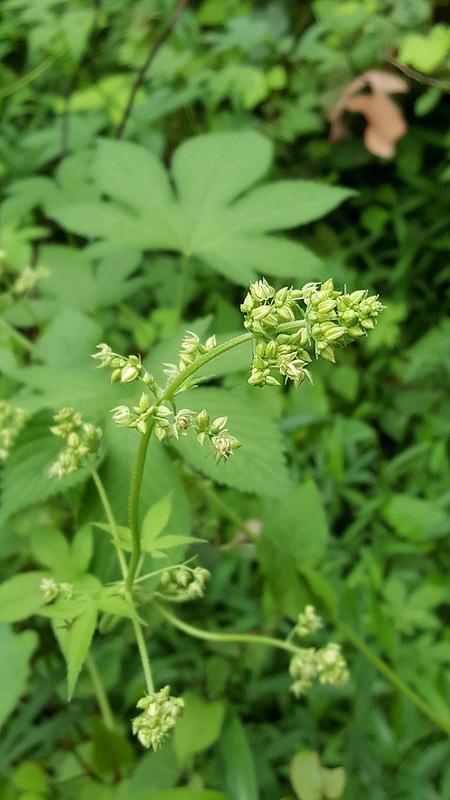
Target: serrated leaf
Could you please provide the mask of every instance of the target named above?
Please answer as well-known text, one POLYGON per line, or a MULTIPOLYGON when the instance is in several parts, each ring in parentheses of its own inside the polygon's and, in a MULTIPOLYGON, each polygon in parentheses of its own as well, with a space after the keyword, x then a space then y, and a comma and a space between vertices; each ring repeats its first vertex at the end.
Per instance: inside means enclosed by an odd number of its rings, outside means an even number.
POLYGON ((260 406, 252 400, 251 395, 245 390, 229 390, 212 388, 199 388, 183 395, 183 403, 186 407, 198 410, 206 407, 211 419, 228 414, 228 429, 242 443, 242 447, 235 452, 227 462, 216 464, 214 459, 209 453, 209 446, 206 442, 201 448, 193 435, 185 437, 178 443, 177 448, 182 456, 195 468, 218 483, 231 486, 246 492, 275 497, 289 488, 289 479, 284 459, 282 438, 273 421, 261 415, 260 406))
POLYGON ((204 134, 183 142, 173 156, 171 170, 177 194, 172 191, 168 173, 153 154, 136 144, 104 140, 100 142, 93 161, 93 182, 110 200, 54 207, 53 217, 66 228, 80 235, 98 240, 97 253, 112 253, 125 247, 147 250, 169 250, 196 257, 234 282, 245 285, 262 272, 302 281, 324 277, 321 259, 295 241, 266 233, 286 229, 310 222, 325 214, 353 193, 347 190, 307 181, 280 181, 250 190, 268 171, 272 158, 272 145, 268 139, 254 131, 235 132, 204 134))
POLYGON ((36 613, 46 604, 40 587, 40 583, 42 579, 48 576, 48 573, 37 571, 27 572, 16 575, 0 584, 0 622, 16 622, 26 618, 36 613))
POLYGON ((322 498, 313 480, 308 480, 297 486, 292 487, 288 492, 281 496, 281 501, 275 508, 271 502, 265 502, 263 517, 264 521, 263 532, 283 555, 288 557, 292 565, 300 569, 313 566, 325 555, 329 533, 328 524, 322 498))
POLYGON ((67 671, 68 700, 72 700, 78 678, 80 672, 90 647, 97 623, 97 607, 92 599, 88 604, 87 608, 72 623, 68 632, 64 654, 66 659, 67 671))

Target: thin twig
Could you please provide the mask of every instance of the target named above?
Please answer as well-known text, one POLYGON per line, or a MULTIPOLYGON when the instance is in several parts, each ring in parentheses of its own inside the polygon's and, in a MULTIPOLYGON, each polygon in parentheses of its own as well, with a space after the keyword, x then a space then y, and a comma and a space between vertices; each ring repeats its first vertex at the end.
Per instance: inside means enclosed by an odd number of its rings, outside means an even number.
POLYGON ((409 78, 422 84, 426 85, 446 91, 450 91, 450 81, 431 77, 424 75, 420 72, 399 61, 393 57, 389 57, 387 60, 390 64, 405 74, 409 78))
POLYGON ((188 0, 179 0, 172 15, 166 25, 161 34, 150 46, 146 59, 137 73, 130 92, 127 103, 118 126, 115 133, 115 139, 121 139, 123 135, 135 101, 137 93, 144 81, 146 73, 159 50, 171 35, 188 3, 188 0))
POLYGON ((85 49, 84 53, 79 60, 70 80, 66 93, 64 111, 63 111, 61 127, 61 140, 60 161, 63 161, 67 155, 68 149, 69 131, 70 103, 71 97, 77 86, 83 64, 88 50, 88 46, 93 36, 97 29, 101 7, 101 0, 94 0, 94 12, 91 25, 87 37, 85 49))

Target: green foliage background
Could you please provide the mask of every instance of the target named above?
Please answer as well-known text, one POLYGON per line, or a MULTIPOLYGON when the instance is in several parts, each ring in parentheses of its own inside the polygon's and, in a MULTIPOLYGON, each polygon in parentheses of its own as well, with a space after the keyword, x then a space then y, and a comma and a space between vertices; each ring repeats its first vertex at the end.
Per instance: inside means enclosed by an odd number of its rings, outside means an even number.
POLYGON ((136 74, 173 13, 175 3, 156 0, 3 0, 0 18, 0 247, 6 252, 9 273, 1 274, 0 396, 31 414, 1 472, 0 721, 0 795, 7 800, 224 800, 317 800, 341 796, 347 800, 442 800, 450 795, 448 686, 449 630, 444 621, 449 599, 449 338, 448 302, 449 144, 447 103, 449 34, 445 24, 445 3, 428 0, 318 0, 314 2, 217 0, 190 3, 149 66, 119 140, 117 134, 136 74), (263 649, 195 641, 152 618, 148 639, 158 680, 185 695, 186 711, 172 742, 156 754, 143 753, 130 738, 128 720, 144 687, 127 627, 95 637, 93 652, 120 726, 115 735, 102 728, 89 676, 82 670, 72 702, 67 706, 64 665, 48 620, 43 617, 39 577, 55 569, 62 580, 83 581, 88 570, 106 583, 116 575, 109 541, 90 521, 103 521, 91 484, 79 474, 60 487, 45 476, 59 446, 47 431, 53 411, 71 404, 105 429, 101 473, 120 523, 125 524, 129 472, 136 442, 133 433, 112 427, 108 410, 125 396, 91 368, 88 357, 100 340, 121 352, 141 352, 149 370, 173 359, 185 328, 223 338, 242 329, 239 306, 246 284, 262 273, 279 286, 332 276, 336 285, 377 291, 387 308, 371 338, 341 353, 336 367, 314 363, 314 385, 293 391, 247 387, 248 352, 217 361, 195 403, 230 416, 230 428, 245 444, 229 464, 216 467, 188 442, 172 450, 153 444, 144 483, 143 512, 170 492, 175 499, 168 532, 207 540, 193 549, 213 575, 206 598, 182 609, 183 618, 204 628, 286 632, 305 603, 313 602, 322 612, 349 659, 351 682, 341 690, 319 687, 300 703, 290 695, 286 656, 263 649), (378 160, 363 147, 361 117, 349 116, 351 138, 331 143, 326 115, 350 80, 372 67, 408 75, 409 92, 397 98, 409 126, 392 159, 378 160), (30 296, 12 302, 7 283, 28 264, 44 265, 50 273, 30 296), (441 726, 425 715, 375 666, 378 656, 418 694, 441 726), (256 545, 245 536, 246 526, 261 532, 256 545))

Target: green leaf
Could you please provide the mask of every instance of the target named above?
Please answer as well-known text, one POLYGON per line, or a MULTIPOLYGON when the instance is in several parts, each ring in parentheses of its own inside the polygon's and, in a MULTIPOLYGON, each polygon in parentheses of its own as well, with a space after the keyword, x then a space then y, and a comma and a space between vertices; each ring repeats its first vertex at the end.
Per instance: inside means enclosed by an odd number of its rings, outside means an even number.
POLYGON ((336 798, 340 798, 344 790, 346 781, 346 775, 345 771, 341 766, 333 769, 326 769, 322 768, 323 789, 325 798, 328 800, 333 800, 336 798))
POLYGON ((383 515, 386 520, 400 536, 413 540, 427 540, 445 535, 449 529, 448 517, 445 512, 437 507, 435 502, 405 494, 397 493, 390 498, 383 511, 383 515))
POLYGON ((102 337, 102 328, 83 313, 75 309, 65 308, 56 316, 40 337, 34 347, 33 355, 38 359, 51 364, 53 369, 62 366, 68 367, 79 366, 89 370, 89 355, 94 352, 96 346, 102 337))
POLYGON ((313 221, 334 208, 353 193, 347 190, 307 181, 282 181, 260 187, 242 195, 267 173, 272 159, 272 146, 269 140, 253 131, 201 134, 182 143, 173 156, 171 170, 177 196, 172 191, 168 174, 156 157, 140 146, 126 142, 101 141, 94 158, 93 183, 110 200, 87 203, 60 204, 51 210, 55 219, 69 230, 86 237, 99 240, 92 253, 111 254, 126 247, 142 250, 169 250, 196 257, 234 282, 245 285, 262 272, 302 281, 324 277, 322 261, 298 242, 266 234, 271 231, 283 230, 313 221))
POLYGON ((19 574, 0 584, 0 622, 16 622, 26 618, 38 612, 45 604, 42 591, 40 589, 40 583, 43 578, 48 576, 48 573, 37 571, 32 571, 19 574))
POLYGON ((144 549, 151 548, 155 540, 162 532, 166 527, 170 518, 172 510, 172 493, 169 493, 148 509, 142 524, 142 544, 144 549))
POLYGON ((208 748, 218 739, 222 726, 225 709, 224 703, 220 701, 208 702, 191 690, 184 694, 185 707, 183 715, 177 723, 173 741, 174 748, 180 767, 185 767, 191 756, 208 748))
POLYGON ((206 408, 212 419, 228 414, 228 429, 243 444, 226 463, 216 464, 206 443, 201 447, 196 440, 194 435, 185 436, 176 447, 180 453, 193 467, 220 484, 231 486, 243 491, 272 497, 280 495, 290 485, 283 454, 283 444, 281 436, 272 420, 261 414, 260 407, 246 390, 228 390, 212 388, 199 388, 185 394, 183 401, 187 407, 199 410, 206 408))
POLYGON ((236 201, 232 208, 232 218, 236 225, 251 231, 273 231, 296 227, 314 221, 328 213, 349 197, 354 196, 354 191, 306 180, 290 180, 274 182, 257 188, 243 198, 236 201))
MULTIPOLYGON (((9 625, 0 624, 0 650, 1 654, 0 665, 0 727, 9 715, 26 689, 29 670, 29 662, 38 642, 37 634, 33 631, 26 631, 16 634, 9 625)), ((0 613, 3 609, 3 601, 0 599, 0 613)))
POLYGON ((51 434, 49 428, 53 424, 52 417, 46 412, 41 412, 34 417, 20 433, 4 467, 2 478, 2 504, 0 514, 0 520, 4 522, 10 515, 26 507, 42 501, 79 483, 86 479, 86 471, 80 470, 65 478, 62 482, 48 476, 48 470, 56 458, 61 446, 61 440, 51 434))
POLYGON ((147 513, 144 519, 142 527, 142 550, 149 553, 154 557, 164 557, 164 550, 186 545, 204 540, 194 537, 176 534, 161 535, 168 523, 172 512, 172 491, 152 506, 147 513))
POLYGON ((71 553, 69 544, 63 534, 56 529, 50 528, 42 528, 38 527, 31 533, 30 544, 31 552, 38 563, 60 573, 71 571, 71 553))
POLYGON ((84 663, 85 659, 90 647, 97 623, 97 607, 92 599, 87 605, 86 609, 74 621, 70 626, 64 648, 64 654, 66 659, 67 669, 68 698, 69 702, 73 696, 80 671, 84 663))
POLYGON ((323 557, 325 553, 329 536, 328 524, 321 495, 314 481, 310 479, 284 493, 276 504, 266 501, 264 505, 264 522, 263 535, 268 537, 277 549, 290 560, 291 564, 299 569, 316 565, 323 557))
POLYGON ((73 569, 78 573, 83 573, 87 571, 92 557, 93 549, 93 537, 91 524, 86 524, 77 531, 72 541, 71 548, 71 556, 73 569))
POLYGON ((316 752, 308 751, 303 751, 294 756, 290 766, 290 776, 291 782, 297 797, 301 800, 322 800, 323 795, 322 790, 322 773, 319 756, 316 752))
POLYGON ((220 741, 220 749, 225 768, 225 777, 227 789, 230 800, 258 800, 259 796, 256 775, 256 766, 244 727, 238 717, 233 715, 224 728, 220 741))

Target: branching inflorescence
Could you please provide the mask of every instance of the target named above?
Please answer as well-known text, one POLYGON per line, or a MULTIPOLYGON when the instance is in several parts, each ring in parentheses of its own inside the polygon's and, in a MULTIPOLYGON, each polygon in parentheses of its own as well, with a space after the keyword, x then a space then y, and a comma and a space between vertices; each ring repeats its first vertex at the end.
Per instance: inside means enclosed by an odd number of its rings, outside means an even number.
MULTIPOLYGON (((335 290, 331 279, 322 284, 310 283, 299 289, 285 287, 277 291, 263 279, 252 284, 241 306, 246 333, 218 345, 213 335, 203 343, 195 333, 187 332, 182 341, 177 363, 165 365, 166 384, 161 387, 143 365, 139 355, 124 356, 116 353, 105 343, 99 344, 93 357, 101 368, 110 368, 112 383, 141 383, 141 389, 134 405, 120 405, 112 410, 113 419, 118 426, 133 429, 141 436, 130 488, 129 507, 131 553, 128 563, 122 550, 118 530, 107 495, 95 466, 102 430, 83 420, 75 410, 65 407, 56 416, 52 432, 65 440, 65 446, 50 470, 50 475, 60 478, 84 466, 90 469, 101 499, 119 561, 123 580, 117 584, 117 590, 127 602, 148 689, 137 705, 141 712, 132 722, 133 731, 143 746, 157 749, 172 730, 183 708, 182 699, 171 696, 169 687, 155 691, 140 618, 135 606, 150 601, 167 621, 190 635, 203 639, 264 644, 288 651, 292 655, 289 670, 294 680, 292 690, 296 697, 306 693, 317 678, 320 683, 340 686, 347 680, 348 672, 339 644, 330 643, 320 648, 299 646, 293 643, 295 636, 303 637, 316 633, 323 625, 313 606, 307 606, 299 616, 295 627, 286 640, 249 634, 214 633, 195 628, 173 615, 164 602, 182 602, 202 597, 210 572, 187 562, 141 577, 141 527, 139 517, 139 502, 148 443, 152 434, 160 441, 166 443, 182 438, 192 429, 200 446, 208 442, 216 461, 227 461, 241 444, 228 429, 227 415, 211 419, 207 409, 177 408, 177 398, 183 392, 196 386, 196 373, 208 362, 243 343, 252 341, 253 355, 249 384, 261 387, 291 381, 297 386, 310 377, 309 367, 314 355, 334 363, 336 350, 363 336, 373 328, 383 307, 376 296, 369 296, 366 290, 349 294, 335 290), (151 593, 142 590, 144 580, 159 573, 159 581, 151 593)), ((42 584, 45 601, 51 602, 70 593, 70 586, 45 579, 42 584)))

